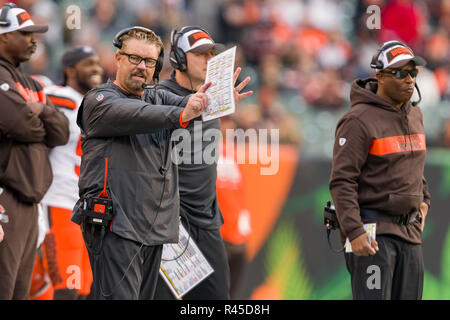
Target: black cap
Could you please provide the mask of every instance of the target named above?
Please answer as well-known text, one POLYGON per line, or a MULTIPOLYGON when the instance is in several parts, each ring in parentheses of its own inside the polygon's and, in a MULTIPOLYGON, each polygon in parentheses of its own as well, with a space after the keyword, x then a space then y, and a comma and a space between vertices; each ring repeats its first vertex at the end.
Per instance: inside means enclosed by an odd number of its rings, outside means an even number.
POLYGON ((87 45, 83 45, 85 46, 75 46, 68 49, 67 49, 63 55, 62 60, 62 66, 65 68, 74 66, 77 63, 82 60, 91 56, 97 55, 96 54, 95 50, 91 47, 87 45))

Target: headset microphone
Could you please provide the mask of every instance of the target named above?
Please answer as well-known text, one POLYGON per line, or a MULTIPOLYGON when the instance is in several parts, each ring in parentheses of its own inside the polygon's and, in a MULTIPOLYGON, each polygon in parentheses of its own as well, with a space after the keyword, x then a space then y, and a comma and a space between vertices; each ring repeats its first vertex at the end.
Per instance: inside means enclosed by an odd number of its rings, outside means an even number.
POLYGON ((143 83, 142 85, 142 89, 152 89, 156 88, 157 84, 151 84, 143 83))
POLYGON ((158 83, 149 84, 145 83, 142 84, 142 89, 146 90, 149 89, 153 89, 153 93, 155 98, 156 103, 157 101, 157 89, 158 83))
POLYGON ((419 99, 416 101, 412 102, 412 106, 417 106, 421 101, 422 100, 421 93, 417 84, 418 83, 415 83, 415 87, 418 93, 419 99))

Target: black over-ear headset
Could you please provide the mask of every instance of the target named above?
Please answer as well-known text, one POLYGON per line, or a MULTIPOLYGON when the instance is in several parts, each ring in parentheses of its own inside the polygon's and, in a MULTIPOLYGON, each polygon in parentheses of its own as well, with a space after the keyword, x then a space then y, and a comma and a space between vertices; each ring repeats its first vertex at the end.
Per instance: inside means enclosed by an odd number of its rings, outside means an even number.
POLYGON ((0 26, 2 27, 6 27, 10 26, 11 22, 7 19, 7 15, 8 15, 10 9, 15 8, 16 8, 16 5, 13 3, 6 3, 2 9, 0 17, 0 26))
POLYGON ((178 46, 178 42, 180 37, 184 34, 190 31, 195 30, 200 30, 204 32, 210 36, 210 35, 206 30, 201 27, 195 26, 186 26, 179 30, 174 29, 171 33, 171 38, 170 36, 171 44, 171 49, 169 59, 170 63, 173 68, 181 71, 182 72, 187 72, 187 60, 185 52, 180 48, 178 46))
MULTIPOLYGON (((127 28, 126 28, 118 32, 115 36, 113 40, 113 44, 116 48, 121 49, 122 49, 123 44, 122 39, 123 36, 133 30, 140 30, 144 32, 151 33, 155 34, 154 33, 153 31, 147 28, 139 26, 135 26, 127 28)), ((157 62, 155 66, 155 70, 153 76, 153 81, 158 83, 159 79, 159 74, 161 71, 163 67, 164 55, 164 49, 165 48, 161 47, 161 50, 157 59, 157 62)))

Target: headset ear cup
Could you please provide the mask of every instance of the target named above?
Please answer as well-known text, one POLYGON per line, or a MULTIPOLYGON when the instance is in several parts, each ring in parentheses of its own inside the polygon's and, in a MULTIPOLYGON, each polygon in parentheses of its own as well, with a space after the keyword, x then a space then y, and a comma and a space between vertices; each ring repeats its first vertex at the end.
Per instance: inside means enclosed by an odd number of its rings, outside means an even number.
POLYGON ((173 46, 170 52, 169 59, 171 65, 174 69, 178 69, 178 62, 176 58, 175 53, 173 49, 173 46))
POLYGON ((174 30, 172 31, 171 36, 171 49, 169 59, 170 62, 172 67, 177 70, 181 70, 179 71, 184 72, 187 70, 186 57, 184 51, 178 47, 178 41, 181 36, 182 36, 184 31, 187 27, 183 27, 180 31, 174 30))
POLYGON ((380 69, 380 70, 384 68, 384 65, 382 61, 377 61, 376 64, 376 69, 380 69))
POLYGON ((178 68, 181 72, 185 72, 187 69, 187 61, 185 52, 181 49, 180 48, 176 48, 176 53, 178 68))
POLYGON ((175 29, 171 31, 170 40, 170 46, 171 44, 169 56, 169 61, 172 67, 175 69, 177 68, 177 60, 175 56, 174 48, 175 44, 175 37, 177 33, 177 30, 175 29))
POLYGON ((113 44, 116 48, 121 49, 122 47, 122 41, 121 43, 120 39, 114 39, 113 42, 113 44))
POLYGON ((164 58, 164 50, 162 47, 155 66, 155 70, 153 76, 153 80, 156 82, 160 81, 159 80, 159 75, 163 68, 164 58))
POLYGON ((127 28, 123 29, 116 34, 113 40, 113 44, 116 48, 121 49, 122 49, 122 36, 126 34, 132 30, 134 28, 127 28))
POLYGON ((16 5, 13 3, 7 3, 3 6, 2 11, 0 17, 0 26, 3 27, 7 27, 11 25, 11 23, 7 18, 8 14, 10 9, 15 8, 16 8, 16 5))
POLYGON ((380 61, 378 59, 381 52, 381 48, 379 48, 373 56, 371 62, 370 66, 375 69, 382 69, 383 67, 383 63, 380 61))

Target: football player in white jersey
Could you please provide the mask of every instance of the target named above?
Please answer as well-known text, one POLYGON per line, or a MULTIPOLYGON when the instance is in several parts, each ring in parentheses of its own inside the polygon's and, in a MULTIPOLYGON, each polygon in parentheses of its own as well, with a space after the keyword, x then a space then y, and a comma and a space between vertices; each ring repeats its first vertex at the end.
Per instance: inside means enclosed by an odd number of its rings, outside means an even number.
POLYGON ((53 149, 50 154, 50 159, 53 172, 53 182, 41 203, 48 216, 50 230, 46 235, 44 242, 41 247, 44 264, 50 277, 54 290, 54 299, 77 299, 84 298, 89 295, 92 281, 92 273, 87 252, 79 226, 71 222, 71 216, 74 205, 78 198, 78 181, 81 157, 80 130, 76 123, 78 109, 84 95, 92 88, 102 83, 103 70, 98 55, 90 46, 77 46, 69 48, 62 56, 63 78, 63 84, 43 88, 50 101, 62 111, 69 120, 70 136, 67 144, 53 149))

